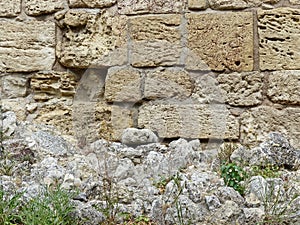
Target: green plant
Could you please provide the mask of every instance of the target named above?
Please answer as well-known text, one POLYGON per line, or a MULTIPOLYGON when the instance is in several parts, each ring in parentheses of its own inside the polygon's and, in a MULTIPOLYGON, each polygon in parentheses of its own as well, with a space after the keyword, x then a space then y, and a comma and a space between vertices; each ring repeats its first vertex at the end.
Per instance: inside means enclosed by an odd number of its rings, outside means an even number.
POLYGON ((21 221, 21 217, 18 214, 18 208, 19 208, 21 204, 21 200, 20 199, 22 195, 22 193, 16 193, 10 197, 3 189, 4 188, 0 187, 0 224, 3 225, 11 225, 15 224, 19 221, 21 221))
POLYGON ((253 166, 250 168, 250 172, 251 176, 262 176, 264 178, 276 178, 280 177, 281 173, 280 172, 282 168, 276 165, 268 164, 264 166, 253 166))
POLYGON ((241 185, 242 180, 243 182, 247 176, 246 172, 244 171, 242 167, 239 166, 234 163, 226 163, 228 164, 223 164, 221 167, 221 175, 224 180, 225 184, 226 185, 233 188, 237 191, 242 195, 244 194, 244 187, 245 186, 241 185))
POLYGON ((152 222, 149 217, 145 216, 146 215, 141 215, 135 218, 129 213, 122 213, 123 218, 124 216, 125 223, 124 221, 123 225, 153 225, 156 224, 152 222))
POLYGON ((59 186, 55 187, 50 186, 43 189, 39 194, 39 195, 31 199, 20 211, 20 216, 22 219, 22 223, 26 225, 72 225, 77 223, 74 218, 71 217, 71 213, 75 210, 74 206, 71 203, 71 199, 74 195, 74 193, 71 193, 63 189, 59 186))

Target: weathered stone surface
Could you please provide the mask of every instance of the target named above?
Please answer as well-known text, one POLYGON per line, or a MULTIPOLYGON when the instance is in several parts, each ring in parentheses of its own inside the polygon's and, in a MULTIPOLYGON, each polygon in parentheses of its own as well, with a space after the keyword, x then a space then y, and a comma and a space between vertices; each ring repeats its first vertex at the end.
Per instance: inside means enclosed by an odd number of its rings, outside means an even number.
POLYGON ((141 87, 142 83, 142 76, 141 72, 133 68, 127 67, 123 68, 110 68, 107 75, 105 85, 105 99, 109 102, 125 101, 126 102, 136 102, 142 99, 142 91, 141 87))
POLYGON ((184 7, 184 1, 182 0, 119 0, 118 3, 119 12, 122 14, 132 15, 135 14, 156 13, 181 13, 184 7))
POLYGON ((251 0, 247 1, 239 0, 232 1, 224 0, 209 0, 210 7, 214 9, 242 9, 252 7, 256 7, 260 6, 265 3, 272 4, 274 4, 279 2, 279 0, 251 0))
POLYGON ((190 96, 192 91, 193 85, 192 80, 189 74, 185 71, 181 69, 177 69, 164 69, 146 72, 146 75, 144 87, 144 97, 148 99, 166 98, 175 97, 175 96, 181 98, 190 96))
POLYGON ((161 15, 159 16, 141 16, 130 19, 130 36, 132 40, 131 59, 131 64, 136 67, 150 67, 163 65, 168 66, 180 63, 180 54, 181 50, 180 45, 180 41, 181 37, 179 28, 181 21, 181 15, 161 15))
POLYGON ((296 5, 300 5, 300 1, 298 0, 289 0, 290 3, 296 5))
POLYGON ((42 0, 44 1, 36 0, 25 0, 25 11, 27 15, 34 16, 38 16, 38 15, 54 13, 55 12, 63 9, 67 6, 67 2, 64 0, 42 0))
POLYGON ((1 77, 0 78, 0 94, 1 98, 12 98, 25 97, 27 93, 27 80, 26 76, 18 74, 13 74, 15 75, 4 75, 1 77))
POLYGON ((11 1, 4 0, 0 0, 0 17, 13 17, 18 15, 21 11, 21 0, 9 0, 11 1))
POLYGON ((216 78, 219 83, 219 87, 221 88, 221 93, 227 103, 234 106, 252 106, 257 105, 261 103, 263 99, 262 91, 263 87, 263 79, 264 75, 261 73, 256 71, 254 72, 230 73, 231 74, 221 74, 216 78))
POLYGON ((289 137, 292 145, 297 148, 300 148, 299 138, 300 134, 300 126, 299 128, 300 120, 300 109, 288 107, 284 109, 280 110, 267 106, 262 106, 253 109, 242 114, 241 119, 241 141, 246 144, 253 145, 258 142, 261 142, 267 138, 269 133, 273 131, 279 132, 289 137))
POLYGON ((121 141, 123 144, 130 145, 141 145, 150 143, 154 143, 158 142, 158 138, 151 130, 147 129, 128 128, 123 131, 121 141))
POLYGON ((138 119, 138 128, 147 128, 157 132, 160 138, 174 138, 178 137, 189 138, 214 138, 223 139, 228 138, 233 139, 237 139, 239 135, 239 129, 238 120, 229 113, 225 106, 221 105, 197 104, 190 102, 185 103, 181 101, 182 102, 157 102, 143 105, 139 110, 138 119))
POLYGON ((222 13, 218 14, 214 13, 206 14, 194 14, 192 13, 187 15, 188 43, 187 42, 188 52, 186 62, 186 69, 203 69, 203 60, 209 69, 219 71, 229 70, 238 71, 251 71, 253 68, 253 18, 251 12, 241 12, 239 13, 222 13), (196 68, 198 64, 200 64, 200 68, 196 68))
POLYGON ((124 16, 111 15, 106 11, 100 13, 94 12, 89 12, 86 10, 76 10, 74 9, 67 12, 60 21, 61 25, 63 28, 63 37, 61 41, 57 46, 57 55, 60 61, 64 66, 82 68, 107 66, 122 65, 127 62, 127 32, 126 17, 124 16))
POLYGON ((21 22, 4 20, 0 20, 0 38, 1 36, 0 45, 0 72, 4 71, 9 72, 25 72, 41 70, 50 70, 55 60, 55 26, 54 22, 48 21, 43 22, 41 21, 33 21, 21 22))
POLYGON ((208 1, 206 0, 188 0, 188 8, 193 9, 204 9, 208 8, 208 1))
POLYGON ((267 93, 268 96, 273 102, 285 104, 299 104, 300 102, 300 71, 276 71, 269 74, 269 85, 267 93))
POLYGON ((101 8, 108 7, 113 5, 118 1, 116 0, 69 0, 69 5, 70 7, 87 8, 101 8))
POLYGON ((258 24, 259 40, 260 68, 263 70, 285 70, 300 69, 300 9, 284 8, 278 8, 273 10, 258 10, 258 24))
POLYGON ((30 87, 33 91, 34 99, 38 101, 43 101, 48 100, 53 98, 68 97, 73 97, 75 93, 76 86, 77 84, 76 75, 70 72, 45 71, 41 72, 39 72, 35 74, 31 77, 30 83, 30 87))

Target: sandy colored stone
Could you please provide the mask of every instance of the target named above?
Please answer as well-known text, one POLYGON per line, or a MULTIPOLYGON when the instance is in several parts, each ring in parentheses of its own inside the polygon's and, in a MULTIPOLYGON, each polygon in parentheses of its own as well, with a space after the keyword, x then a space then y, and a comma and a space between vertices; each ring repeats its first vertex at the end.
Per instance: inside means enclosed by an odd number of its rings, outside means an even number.
POLYGON ((75 93, 77 82, 76 75, 70 72, 45 71, 39 72, 34 74, 31 78, 30 83, 30 87, 33 93, 33 98, 37 101, 45 101, 53 98, 68 97, 73 97, 75 93))
POLYGON ((18 15, 21 11, 21 0, 0 0, 0 17, 13 17, 18 15))
POLYGON ((41 70, 50 70, 55 60, 55 26, 54 22, 48 21, 43 22, 31 20, 26 22, 21 22, 4 20, 0 20, 0 60, 0 72, 27 72, 41 70))
POLYGON ((136 67, 150 67, 164 65, 170 66, 175 64, 179 64, 180 56, 181 49, 180 42, 181 37, 179 28, 181 21, 181 15, 160 15, 158 16, 141 16, 130 19, 130 36, 132 41, 131 58, 131 64, 136 67))
POLYGON ((257 143, 262 142, 267 138, 269 133, 274 131, 279 132, 287 136, 290 140, 292 145, 297 148, 300 148, 300 144, 299 140, 300 134, 300 109, 288 107, 284 109, 280 110, 267 106, 262 106, 253 109, 242 114, 241 119, 241 140, 245 145, 255 146, 257 143))
POLYGON ((152 71, 147 71, 145 80, 144 89, 144 97, 148 99, 167 98, 174 97, 185 98, 191 95, 192 90, 193 86, 192 80, 188 72, 181 69, 171 68, 173 69, 160 69, 152 71))
POLYGON ((279 2, 281 0, 250 0, 246 1, 240 0, 231 1, 225 0, 209 0, 210 7, 213 9, 242 9, 252 7, 258 7, 262 5, 263 4, 275 4, 279 2))
POLYGON ((124 16, 110 15, 107 11, 99 12, 89 12, 86 10, 77 10, 73 9, 68 11, 60 21, 59 21, 62 27, 63 37, 61 41, 57 46, 57 55, 60 61, 64 66, 69 67, 83 68, 120 65, 127 63, 127 32, 126 17, 124 16))
POLYGON ((219 83, 219 87, 221 88, 221 92, 224 97, 226 103, 235 106, 254 106, 262 103, 263 97, 262 91, 263 87, 263 79, 264 75, 257 71, 253 72, 232 73, 228 74, 221 74, 216 78, 219 83))
POLYGON ((204 9, 208 8, 208 1, 206 0, 188 0, 188 8, 193 9, 204 9))
POLYGON ((192 13, 187 15, 187 25, 188 35, 187 39, 188 41, 187 45, 188 49, 186 63, 186 69, 203 69, 203 61, 207 65, 210 70, 221 71, 227 70, 238 71, 251 71, 253 68, 253 17, 251 12, 229 12, 227 13, 220 13, 196 14, 192 13), (200 68, 196 68, 198 64, 200 64, 200 68))
POLYGON ((113 5, 118 1, 116 0, 69 0, 69 5, 70 7, 81 8, 101 8, 108 7, 113 5))
POLYGON ((25 97, 27 93, 27 82, 28 80, 25 75, 18 74, 8 75, 10 74, 4 75, 5 74, 1 75, 0 73, 0 94, 1 98, 12 98, 25 97))
POLYGON ((26 118, 26 104, 28 103, 28 99, 21 97, 19 98, 14 98, 8 99, 0 98, 0 104, 2 108, 2 113, 8 111, 12 111, 16 114, 17 120, 18 121, 24 121, 26 118))
POLYGON ((290 3, 294 5, 300 5, 300 0, 289 0, 290 3))
POLYGON ((25 12, 27 15, 34 16, 38 16, 44 14, 49 14, 63 9, 67 6, 67 2, 64 0, 25 0, 25 12))
POLYGON ((290 71, 277 71, 270 73, 268 81, 268 85, 269 83, 267 94, 271 101, 278 103, 285 104, 300 104, 300 73, 299 69, 298 71, 288 70, 290 71))
POLYGON ((199 104, 191 102, 173 101, 175 102, 158 102, 146 104, 139 108, 138 121, 138 128, 146 128, 157 132, 160 138, 176 138, 180 137, 185 138, 202 138, 207 139, 211 138, 224 139, 237 139, 239 136, 239 128, 238 119, 230 115, 225 105, 219 104, 199 104))
POLYGON ((273 10, 258 10, 258 24, 259 40, 260 68, 263 70, 291 70, 300 68, 300 9, 284 8, 278 8, 273 10))
POLYGON ((106 101, 111 102, 136 102, 142 99, 142 75, 140 71, 130 67, 123 68, 109 68, 105 83, 105 97, 106 101))
POLYGON ((136 14, 155 13, 161 13, 159 14, 168 13, 179 13, 183 11, 184 5, 184 0, 118 0, 118 5, 119 11, 121 14, 132 15, 136 14))

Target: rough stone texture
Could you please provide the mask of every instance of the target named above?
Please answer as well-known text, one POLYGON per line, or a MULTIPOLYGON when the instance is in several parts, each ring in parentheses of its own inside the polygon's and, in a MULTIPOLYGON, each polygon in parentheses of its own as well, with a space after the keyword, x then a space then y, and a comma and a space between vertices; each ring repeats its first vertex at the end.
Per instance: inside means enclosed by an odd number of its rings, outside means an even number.
POLYGON ((181 13, 184 7, 184 1, 182 0, 119 0, 118 3, 119 12, 122 14, 132 15, 136 14, 153 13, 181 13))
POLYGON ((72 97, 74 96, 77 83, 76 77, 73 73, 69 72, 44 71, 43 72, 39 72, 35 74, 31 77, 30 84, 30 88, 32 89, 34 97, 33 98, 37 101, 43 101, 48 100, 53 98, 68 97, 72 97))
POLYGON ((238 120, 231 115, 229 113, 224 105, 202 104, 193 104, 193 102, 173 102, 157 102, 143 105, 139 110, 138 119, 138 128, 147 128, 157 132, 160 138, 175 138, 179 137, 188 138, 200 138, 237 139, 239 135, 239 129, 238 120))
POLYGON ((81 8, 101 8, 108 7, 113 5, 118 1, 116 0, 69 0, 69 5, 70 7, 81 8))
POLYGON ((284 109, 280 110, 267 106, 260 106, 242 114, 241 119, 241 130, 240 128, 241 136, 241 141, 246 144, 253 145, 258 142, 261 142, 267 138, 268 134, 273 131, 281 132, 286 136, 290 138, 291 145, 296 148, 300 148, 299 138, 300 132, 300 127, 297 125, 300 124, 300 109, 288 107, 284 109))
POLYGON ((289 0, 290 3, 296 5, 300 5, 300 1, 298 0, 289 0))
POLYGON ((192 13, 187 15, 187 24, 188 34, 187 41, 188 53, 186 61, 186 65, 187 69, 203 69, 203 62, 207 65, 210 70, 222 71, 226 70, 241 71, 251 71, 253 68, 253 18, 251 12, 239 12, 235 13, 222 13, 218 14, 214 13, 204 14, 194 14, 192 13))
POLYGON ((241 73, 220 74, 217 78, 218 83, 219 81, 219 86, 221 89, 222 96, 224 96, 225 102, 231 105, 236 106, 252 106, 257 105, 262 103, 263 96, 262 95, 263 83, 263 79, 264 75, 259 72, 243 72, 241 73))
POLYGON ((123 131, 123 132, 121 140, 122 143, 128 145, 141 145, 150 143, 154 143, 158 142, 158 138, 151 130, 147 129, 128 128, 123 131))
POLYGON ((208 1, 206 0, 188 0, 188 8, 193 9, 204 9, 208 8, 208 1))
POLYGON ((105 97, 106 101, 111 102, 125 101, 126 102, 136 102, 142 99, 142 92, 141 88, 142 82, 142 76, 141 72, 135 69, 128 67, 124 68, 110 68, 107 75, 105 85, 105 97))
POLYGON ((300 71, 277 71, 270 73, 268 83, 269 84, 267 94, 270 99, 274 102, 284 104, 300 104, 300 71))
POLYGON ((247 1, 239 0, 232 1, 224 0, 209 0, 209 4, 212 9, 242 9, 252 7, 256 7, 260 6, 265 3, 270 4, 275 4, 279 2, 281 0, 251 0, 247 1))
POLYGON ((41 21, 33 21, 21 22, 4 20, 0 20, 0 47, 0 72, 6 71, 7 72, 25 72, 41 70, 50 70, 55 60, 55 26, 54 22, 48 21, 43 22, 41 21))
POLYGON ((8 75, 3 74, 2 78, 0 75, 0 94, 1 98, 12 98, 25 97, 27 93, 27 79, 25 75, 16 74, 12 75, 8 74, 8 75))
POLYGON ((180 50, 180 41, 181 37, 179 28, 181 21, 181 15, 160 15, 158 16, 141 16, 130 19, 130 36, 132 40, 131 59, 131 64, 136 67, 150 67, 163 65, 166 66, 170 66, 175 64, 179 64, 181 48, 180 50))
POLYGON ((300 67, 300 9, 284 8, 278 8, 273 10, 258 10, 258 24, 259 40, 260 68, 263 70, 285 70, 299 69, 300 67))
POLYGON ((127 27, 126 22, 127 20, 125 16, 112 15, 106 11, 100 13, 94 12, 89 12, 86 10, 77 10, 73 9, 68 11, 59 21, 63 30, 63 37, 61 41, 57 46, 57 55, 60 61, 64 66, 82 68, 108 66, 121 65, 126 63, 127 59, 127 27))
POLYGON ((0 0, 0 17, 13 17, 18 15, 21 11, 21 0, 9 0, 11 1, 4 0, 0 0))
POLYGON ((27 15, 34 16, 38 16, 44 14, 48 14, 53 13, 57 11, 61 10, 65 8, 67 4, 65 0, 42 0, 44 1, 36 0, 25 0, 25 12, 27 15))
POLYGON ((144 98, 151 99, 176 97, 183 98, 189 97, 191 94, 193 86, 192 79, 189 74, 185 70, 177 69, 173 69, 164 69, 146 72, 146 75, 144 87, 144 98))

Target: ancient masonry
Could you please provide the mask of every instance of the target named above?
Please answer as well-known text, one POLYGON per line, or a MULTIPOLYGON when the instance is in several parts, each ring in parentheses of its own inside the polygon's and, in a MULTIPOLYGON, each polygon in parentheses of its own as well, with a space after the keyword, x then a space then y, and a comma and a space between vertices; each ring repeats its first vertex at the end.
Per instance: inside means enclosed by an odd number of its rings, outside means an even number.
POLYGON ((233 140, 251 145, 264 139, 270 131, 278 131, 288 136, 295 147, 300 147, 300 0, 207 0, 27 0, 0 0, 0 66, 2 111, 14 111, 19 121, 26 121, 56 126, 66 135, 76 137, 81 144, 100 138, 111 140, 120 140, 122 130, 128 127, 149 128, 157 133, 161 139, 178 138, 195 138, 206 140, 216 139, 233 140))

